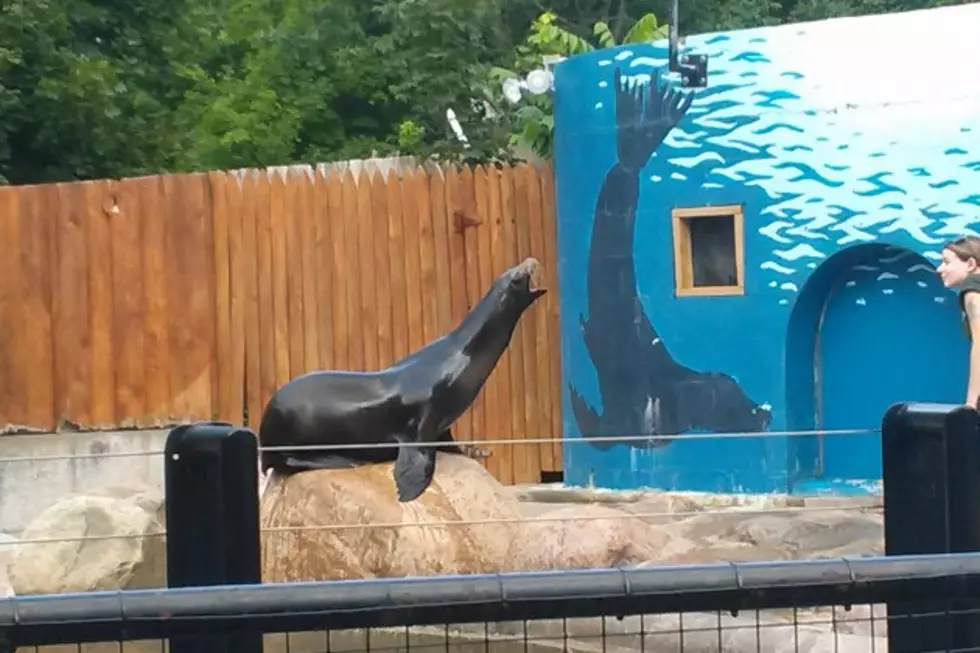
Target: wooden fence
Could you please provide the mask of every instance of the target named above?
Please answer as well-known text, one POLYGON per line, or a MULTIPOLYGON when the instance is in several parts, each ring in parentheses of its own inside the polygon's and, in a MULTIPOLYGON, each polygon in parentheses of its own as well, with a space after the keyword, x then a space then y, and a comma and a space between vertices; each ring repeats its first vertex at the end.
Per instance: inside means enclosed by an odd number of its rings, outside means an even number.
MULTIPOLYGON (((550 168, 521 164, 514 167, 419 169, 383 174, 321 173, 310 167, 158 176, 131 179, 0 188, 0 425, 5 431, 152 427, 200 419, 219 419, 256 427, 266 400, 288 379, 315 368, 378 369, 451 329, 484 293, 496 275, 529 254, 541 259, 550 293, 523 317, 510 347, 475 404, 453 429, 459 440, 556 437, 560 435, 559 353, 553 174, 550 168)), ((494 446, 486 467, 503 482, 537 482, 540 472, 561 470, 561 448, 556 444, 494 446)))

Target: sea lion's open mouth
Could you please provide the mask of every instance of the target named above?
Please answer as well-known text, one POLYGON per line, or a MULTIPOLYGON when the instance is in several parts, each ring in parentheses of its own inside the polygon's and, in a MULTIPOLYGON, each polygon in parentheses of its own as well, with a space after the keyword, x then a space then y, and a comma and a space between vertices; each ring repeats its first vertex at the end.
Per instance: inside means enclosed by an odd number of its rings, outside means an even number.
POLYGON ((536 258, 528 257, 521 264, 528 277, 528 289, 532 292, 538 292, 544 290, 541 286, 541 264, 536 258))

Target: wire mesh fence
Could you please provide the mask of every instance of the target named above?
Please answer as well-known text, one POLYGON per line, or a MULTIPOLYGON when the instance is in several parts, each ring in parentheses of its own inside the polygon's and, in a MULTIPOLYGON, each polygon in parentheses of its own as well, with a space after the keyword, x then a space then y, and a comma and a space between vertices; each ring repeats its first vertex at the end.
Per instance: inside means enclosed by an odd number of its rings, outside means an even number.
POLYGON ((12 598, 0 602, 0 651, 81 652, 234 651, 242 653, 308 653, 378 651, 614 652, 619 651, 815 652, 887 651, 891 653, 980 650, 980 554, 945 555, 739 564, 492 575, 176 589, 12 598))
MULTIPOLYGON (((680 497, 657 491, 602 491, 541 484, 500 489, 516 499, 517 511, 491 515, 378 511, 360 509, 317 513, 259 524, 264 549, 263 574, 268 582, 305 578, 325 579, 418 574, 499 572, 589 568, 623 564, 657 564, 802 558, 812 555, 871 555, 883 551, 880 495, 842 500, 765 495, 744 495, 680 497), (398 563, 370 564, 390 545, 402 551, 398 563), (481 545, 479 565, 472 566, 465 542, 481 545), (526 542, 527 546, 504 548, 490 541, 510 539, 526 542), (317 560, 312 571, 294 561, 310 558, 315 550, 317 560), (778 542, 790 530, 790 542, 778 542), (361 557, 351 563, 348 553, 361 557)), ((0 545, 0 565, 7 561, 7 578, 0 577, 0 595, 82 591, 107 587, 166 587, 167 545, 163 489, 103 492, 86 488, 52 501, 44 478, 37 478, 37 488, 22 488, 26 529, 8 529, 6 519, 0 528, 12 536, 0 545), (146 518, 132 519, 133 507, 145 508, 146 518), (103 504, 87 499, 93 493, 103 504)), ((162 468, 166 460, 161 448, 138 451, 109 450, 74 454, 0 457, 0 468, 78 464, 83 467, 103 460, 115 467, 152 460, 162 468)), ((141 481, 139 467, 133 475, 141 481)))
MULTIPOLYGON (((86 452, 44 453, 0 456, 0 477, 28 478, 17 470, 30 469, 33 482, 21 482, 7 496, 20 495, 17 500, 0 501, 0 531, 18 537, 33 517, 56 501, 75 495, 101 491, 102 486, 148 486, 163 493, 162 471, 164 464, 164 450, 153 445, 141 450, 102 450, 97 446, 86 452)), ((703 514, 707 509, 718 515, 748 512, 759 514, 801 514, 842 510, 877 510, 882 506, 878 494, 872 491, 861 498, 852 498, 847 503, 838 501, 831 505, 803 504, 804 500, 779 502, 779 494, 770 494, 763 501, 731 494, 731 502, 714 501, 713 506, 665 510, 628 510, 621 516, 600 516, 590 515, 553 517, 532 515, 519 519, 524 523, 608 519, 678 520, 703 514)), ((755 433, 697 433, 678 436, 689 439, 735 440, 742 439, 818 436, 849 438, 876 436, 881 432, 876 429, 851 429, 836 431, 786 431, 755 433)), ((302 526, 270 527, 266 532, 334 530, 380 528, 441 527, 431 522, 399 522, 388 523, 350 523, 306 524, 302 526)), ((482 445, 498 445, 529 446, 560 441, 566 446, 582 446, 605 438, 586 437, 564 440, 559 438, 485 439, 477 441, 482 445)), ((259 447, 258 451, 310 450, 327 451, 388 446, 387 445, 323 445, 312 447, 259 447)), ((489 519, 445 523, 454 527, 500 524, 508 520, 489 519)), ((47 537, 22 540, 21 544, 46 544, 80 539, 47 537)), ((599 490, 588 500, 597 503, 610 503, 609 496, 617 493, 599 490)), ((127 534, 102 533, 81 538, 89 540, 133 537, 127 534)), ((629 443, 646 440, 648 436, 624 435, 616 438, 617 442, 629 443)), ((526 503, 544 502, 562 503, 552 498, 527 497, 526 503)), ((407 447, 438 446, 430 443, 405 443, 407 447)), ((528 484, 514 487, 526 495, 528 484)), ((259 483, 264 487, 269 477, 263 476, 259 483)))
MULTIPOLYGON (((46 556, 35 556, 39 573, 65 541, 80 544, 73 555, 97 557, 97 544, 132 541, 153 542, 166 542, 166 575, 158 566, 155 585, 116 584, 161 589, 93 592, 76 584, 59 590, 84 594, 29 592, 0 601, 0 651, 171 651, 175 653, 411 650, 552 651, 879 651, 971 650, 980 640, 976 616, 980 555, 867 558, 882 549, 882 497, 864 495, 863 501, 731 496, 722 501, 652 503, 642 490, 633 504, 622 494, 588 490, 567 502, 616 504, 616 511, 519 512, 469 516, 406 511, 350 514, 351 519, 330 520, 330 514, 303 513, 303 519, 261 525, 263 556, 269 556, 269 542, 288 535, 296 541, 279 552, 292 558, 314 555, 325 567, 315 574, 271 573, 265 561, 227 576, 204 573, 242 547, 257 551, 260 523, 254 519, 230 548, 229 532, 211 528, 230 504, 200 499, 220 495, 255 510, 255 474, 241 475, 257 457, 252 434, 239 431, 237 457, 225 465, 231 486, 199 485, 217 473, 187 463, 200 447, 137 452, 136 458, 158 457, 168 470, 166 503, 162 492, 144 507, 150 512, 171 511, 178 496, 186 516, 152 532, 115 532, 104 524, 99 530, 21 538, 17 551, 48 547, 46 556), (367 530, 364 543, 384 532, 406 533, 392 542, 400 548, 413 540, 434 568, 416 570, 411 554, 391 574, 363 565, 337 576, 327 568, 343 561, 326 556, 323 541, 308 539, 322 531, 338 541, 367 530), (642 523, 661 532, 678 523, 701 525, 688 538, 696 566, 665 559, 656 545, 643 557, 622 558, 637 532, 626 528, 603 543, 603 560, 562 560, 568 550, 616 523, 642 523), (451 530, 503 533, 505 556, 463 571, 430 550, 451 530), (515 533, 534 547, 543 531, 509 529, 514 525, 565 528, 547 565, 512 568, 515 533), (840 525, 819 515, 878 513, 864 524, 860 542, 848 542, 851 532, 826 540, 840 525), (737 550, 710 548, 722 531, 738 540, 737 550), (168 474, 183 465, 196 474, 187 488, 168 474), (826 545, 817 557, 799 543, 822 539, 826 545), (318 582, 284 583, 299 578, 319 578, 318 582), (175 552, 189 559, 174 567, 175 552), (759 519, 755 529, 735 525, 759 519), (804 520, 786 529, 792 519, 804 520)), ((703 438, 769 437, 817 434, 785 432, 769 434, 697 434, 703 438)), ((66 462, 85 464, 104 452, 112 462, 126 460, 120 451, 97 451, 66 462)), ((542 488, 509 489, 531 503, 542 488)), ((364 555, 350 540, 331 554, 364 555)), ((200 437, 225 437, 206 425, 200 437)), ((867 437, 870 432, 839 434, 845 437, 867 437)), ((462 537, 477 547, 481 538, 462 537)), ((39 464, 58 463, 50 455, 39 464)))
MULTIPOLYGON (((789 651, 799 652, 824 651, 887 653, 887 621, 884 605, 869 606, 861 605, 846 609, 840 606, 805 610, 753 610, 733 616, 724 611, 693 613, 634 615, 623 617, 591 617, 329 630, 266 634, 262 636, 262 652, 267 653, 396 653, 404 651, 470 653, 578 653, 642 651, 726 652, 789 651)), ((45 653, 162 653, 171 650, 168 640, 143 640, 139 641, 20 647, 17 651, 45 653)))

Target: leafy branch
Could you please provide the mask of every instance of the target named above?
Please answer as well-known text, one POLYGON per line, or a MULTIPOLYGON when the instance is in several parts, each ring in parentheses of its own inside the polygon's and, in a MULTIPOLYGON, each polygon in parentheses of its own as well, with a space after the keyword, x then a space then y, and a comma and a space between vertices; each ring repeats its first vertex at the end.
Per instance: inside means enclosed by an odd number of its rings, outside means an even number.
MULTIPOLYGON (((525 42, 516 48, 515 62, 512 68, 494 67, 490 69, 490 83, 493 89, 500 89, 504 80, 522 76, 529 71, 542 66, 544 57, 550 55, 566 57, 618 45, 610 26, 604 21, 594 22, 592 35, 594 43, 559 26, 554 12, 543 12, 533 22, 525 42)), ((508 106, 499 90, 495 93, 496 109, 508 119, 512 133, 509 144, 512 148, 529 151, 542 158, 551 158, 553 151, 554 113, 553 99, 550 94, 525 95, 516 107, 508 106)), ((661 24, 653 13, 647 13, 635 22, 624 36, 621 44, 653 42, 668 37, 667 24, 661 24)))

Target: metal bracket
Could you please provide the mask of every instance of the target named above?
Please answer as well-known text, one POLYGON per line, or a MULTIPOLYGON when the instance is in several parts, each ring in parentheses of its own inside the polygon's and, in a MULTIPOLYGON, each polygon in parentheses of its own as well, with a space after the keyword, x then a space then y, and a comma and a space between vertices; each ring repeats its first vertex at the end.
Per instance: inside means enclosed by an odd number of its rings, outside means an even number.
POLYGON ((681 77, 681 86, 685 88, 703 88, 707 86, 708 60, 707 55, 699 54, 691 54, 679 55, 678 50, 679 33, 678 22, 678 0, 673 0, 669 28, 669 48, 668 67, 670 72, 680 73, 681 77))
POLYGON ((707 86, 707 66, 708 60, 707 55, 699 54, 681 56, 678 61, 672 56, 669 66, 670 72, 677 72, 681 74, 681 85, 685 88, 703 88, 707 86))

